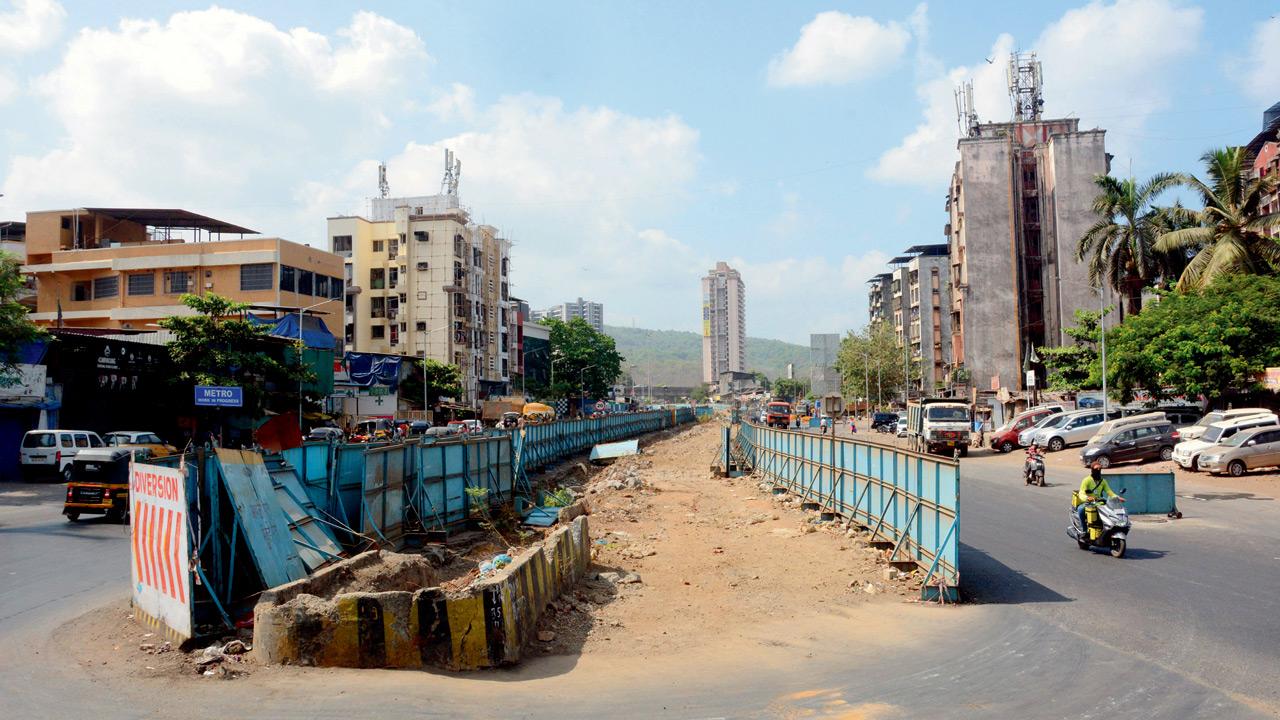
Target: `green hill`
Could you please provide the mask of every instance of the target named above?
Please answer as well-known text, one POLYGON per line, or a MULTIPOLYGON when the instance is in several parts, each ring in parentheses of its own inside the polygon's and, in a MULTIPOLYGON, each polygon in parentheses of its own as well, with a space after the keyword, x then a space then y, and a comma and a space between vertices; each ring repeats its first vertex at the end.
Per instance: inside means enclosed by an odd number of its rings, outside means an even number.
MULTIPOLYGON (((659 385, 692 386, 701 382, 702 352, 702 336, 693 332, 605 326, 605 332, 614 338, 619 351, 626 359, 624 371, 635 365, 636 382, 659 385)), ((746 350, 748 370, 764 372, 771 380, 785 376, 787 363, 794 363, 796 377, 808 377, 809 351, 807 347, 776 340, 748 337, 746 350)))

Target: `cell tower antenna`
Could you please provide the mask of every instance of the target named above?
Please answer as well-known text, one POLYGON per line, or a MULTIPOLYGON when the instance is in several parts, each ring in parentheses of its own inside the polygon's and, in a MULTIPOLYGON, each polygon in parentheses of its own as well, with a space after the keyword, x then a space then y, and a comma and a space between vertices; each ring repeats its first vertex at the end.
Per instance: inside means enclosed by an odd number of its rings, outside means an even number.
POLYGON ((969 79, 954 91, 958 126, 961 137, 975 137, 980 135, 980 122, 975 108, 973 82, 969 79))
POLYGON ((458 184, 461 173, 461 161, 457 160, 453 152, 449 149, 445 149, 445 170, 441 186, 441 194, 453 196, 457 197, 458 189, 458 184))
POLYGON ((390 189, 387 174, 387 167, 385 162, 381 162, 378 167, 378 184, 380 196, 382 198, 388 198, 390 189))
POLYGON ((1014 122, 1034 122, 1040 120, 1044 101, 1042 95, 1042 78, 1041 65, 1034 52, 1023 53, 1016 51, 1010 54, 1008 70, 1008 83, 1014 122))

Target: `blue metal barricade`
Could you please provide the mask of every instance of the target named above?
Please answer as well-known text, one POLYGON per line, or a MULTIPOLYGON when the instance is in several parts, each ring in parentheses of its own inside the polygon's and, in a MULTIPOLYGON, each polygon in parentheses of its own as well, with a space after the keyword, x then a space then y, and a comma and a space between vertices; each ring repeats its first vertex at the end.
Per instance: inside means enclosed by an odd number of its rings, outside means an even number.
POLYGON ((1124 491, 1125 507, 1130 514, 1176 514, 1175 477, 1172 472, 1138 473, 1118 473, 1106 472, 1104 476, 1110 488, 1117 493, 1124 491))

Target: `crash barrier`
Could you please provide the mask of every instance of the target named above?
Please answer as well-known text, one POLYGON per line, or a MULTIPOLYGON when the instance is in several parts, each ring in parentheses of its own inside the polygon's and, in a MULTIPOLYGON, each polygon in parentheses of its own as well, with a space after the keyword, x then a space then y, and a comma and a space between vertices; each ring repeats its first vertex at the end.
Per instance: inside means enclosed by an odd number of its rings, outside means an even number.
POLYGON ((708 419, 714 416, 716 411, 714 407, 707 405, 699 405, 694 407, 694 414, 696 419, 699 420, 708 419))
POLYGON ((591 562, 588 517, 580 516, 533 547, 517 555, 512 564, 456 594, 434 587, 410 591, 344 593, 328 600, 316 597, 330 575, 345 572, 372 563, 369 552, 303 580, 264 592, 254 610, 254 650, 262 662, 362 668, 412 668, 435 667, 453 670, 472 670, 518 662, 523 646, 535 635, 537 622, 549 602, 581 580, 591 562))
POLYGON ((822 511, 837 514, 868 529, 873 540, 894 544, 890 562, 912 561, 925 570, 921 597, 955 599, 960 580, 958 555, 959 537, 959 463, 952 459, 848 439, 740 423, 735 439, 748 466, 776 485, 796 493, 819 506, 822 511))
POLYGON ((1173 515, 1177 514, 1174 473, 1168 472, 1142 473, 1118 473, 1106 472, 1104 476, 1109 487, 1116 493, 1124 492, 1125 508, 1130 514, 1160 514, 1173 515))
POLYGON ((666 410, 619 414, 580 420, 563 420, 545 424, 529 425, 520 430, 513 431, 512 438, 518 465, 524 473, 531 472, 561 459, 589 450, 597 444, 673 427, 695 421, 694 408, 685 406, 666 410))

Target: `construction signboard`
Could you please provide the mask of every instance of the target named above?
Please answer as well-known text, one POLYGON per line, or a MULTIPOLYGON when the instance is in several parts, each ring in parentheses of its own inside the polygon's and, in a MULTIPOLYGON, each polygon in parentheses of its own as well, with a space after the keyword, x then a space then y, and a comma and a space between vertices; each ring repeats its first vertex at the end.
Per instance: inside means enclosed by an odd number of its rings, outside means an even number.
POLYGON ((185 481, 181 470, 144 464, 130 464, 131 566, 132 596, 135 614, 177 643, 192 637, 191 573, 189 567, 188 506, 185 481))

